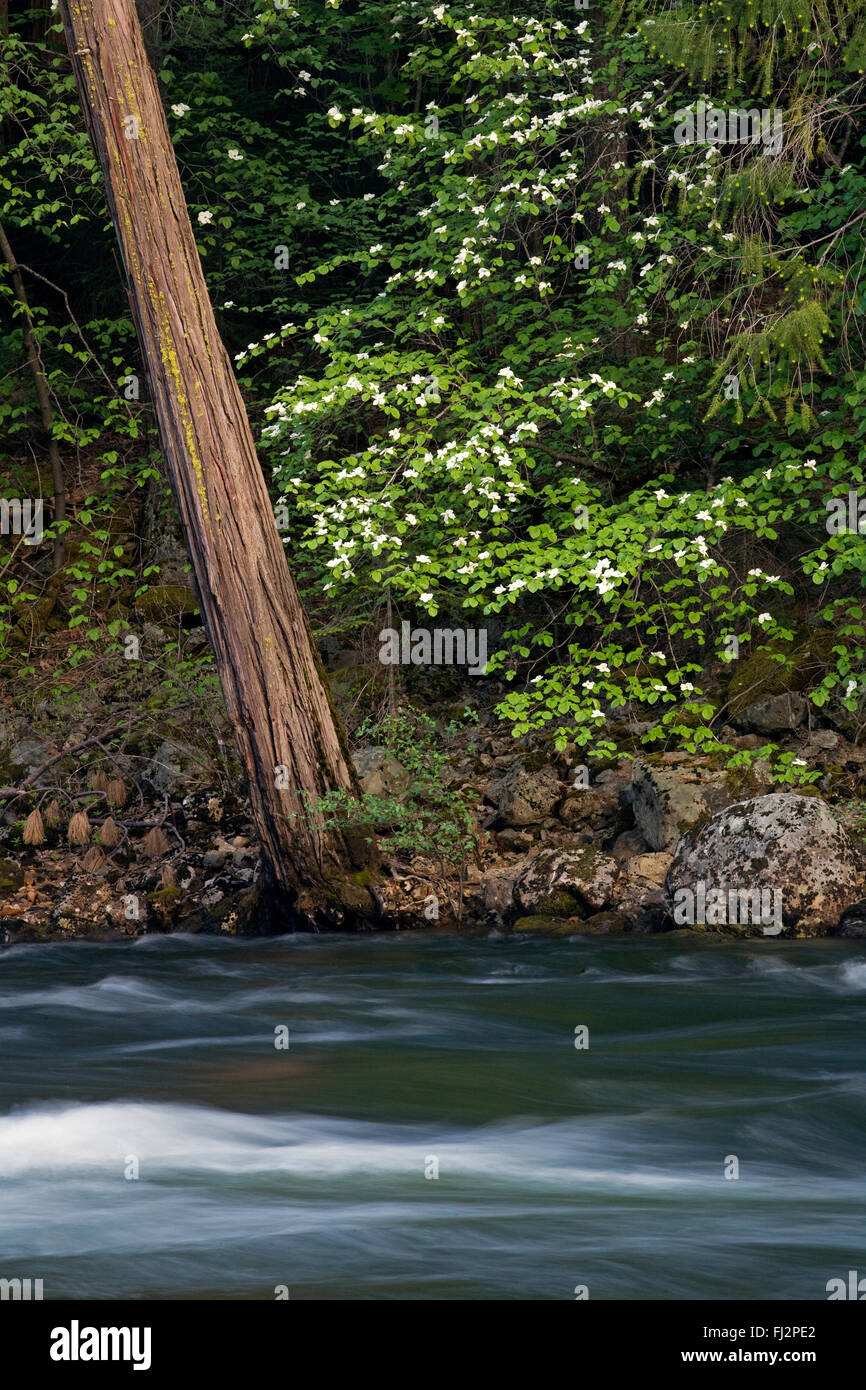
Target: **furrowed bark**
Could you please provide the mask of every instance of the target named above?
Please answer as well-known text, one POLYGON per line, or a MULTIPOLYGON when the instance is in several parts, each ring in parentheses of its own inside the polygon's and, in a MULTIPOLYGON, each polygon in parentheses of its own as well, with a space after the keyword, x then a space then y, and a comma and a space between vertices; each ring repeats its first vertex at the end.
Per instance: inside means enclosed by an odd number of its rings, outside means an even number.
POLYGON ((373 914, 373 898, 350 877, 367 852, 324 828, 321 817, 309 804, 333 788, 356 792, 354 775, 309 626, 286 561, 240 392, 215 322, 156 81, 147 58, 134 0, 60 0, 60 11, 90 137, 102 168, 172 489, 192 562, 202 614, 218 667, 227 708, 248 779, 253 812, 271 882, 297 913, 338 923, 373 914), (276 787, 276 768, 287 768, 288 791, 276 787))

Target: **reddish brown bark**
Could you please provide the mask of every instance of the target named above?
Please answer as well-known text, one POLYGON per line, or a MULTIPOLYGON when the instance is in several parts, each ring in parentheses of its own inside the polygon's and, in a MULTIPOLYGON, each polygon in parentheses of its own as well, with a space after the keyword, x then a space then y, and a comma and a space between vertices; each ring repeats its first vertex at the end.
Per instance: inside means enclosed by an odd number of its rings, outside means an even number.
POLYGON ((203 618, 216 659, 228 711, 248 778, 253 810, 271 880, 307 916, 333 909, 330 920, 343 921, 354 911, 372 915, 372 898, 351 881, 352 858, 346 842, 325 831, 317 813, 308 814, 306 802, 333 788, 354 789, 354 775, 303 608, 288 566, 255 450, 245 408, 213 314, 156 81, 146 55, 134 0, 59 0, 65 34, 92 143, 101 165, 160 431, 167 471, 192 561, 203 618), (275 768, 287 768, 289 790, 277 790, 275 768))

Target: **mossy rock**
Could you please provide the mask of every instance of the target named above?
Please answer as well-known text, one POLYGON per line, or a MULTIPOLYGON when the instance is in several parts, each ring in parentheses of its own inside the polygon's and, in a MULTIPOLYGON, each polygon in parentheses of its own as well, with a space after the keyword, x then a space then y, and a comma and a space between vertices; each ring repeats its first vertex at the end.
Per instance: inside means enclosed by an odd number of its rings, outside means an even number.
POLYGON ((351 874, 352 880, 361 888, 367 889, 372 885, 378 885, 379 877, 369 868, 363 868, 351 874))
POLYGON ((27 646, 33 638, 42 634, 47 630, 56 602, 54 595, 46 595, 27 605, 23 610, 9 636, 10 644, 27 646))
POLYGON ((576 916, 581 915, 581 905, 579 899, 573 894, 565 890, 558 890, 539 900, 536 905, 538 915, 558 918, 576 916))
POLYGON ((676 716, 676 723, 686 728, 692 729, 696 729, 704 726, 707 722, 697 708, 687 709, 678 710, 676 716))
POLYGON ((776 696, 801 691, 811 686, 820 676, 830 659, 835 639, 833 632, 799 629, 792 643, 772 642, 757 648, 748 656, 736 663, 727 691, 728 706, 731 715, 738 715, 750 704, 776 696))
POLYGON ((442 706, 437 712, 440 722, 446 726, 449 722, 454 722, 462 726, 466 721, 467 710, 476 711, 476 705, 471 697, 462 701, 442 706))
POLYGON ((517 932, 531 932, 537 934, 541 934, 561 936, 574 934, 580 930, 580 923, 575 923, 563 920, 554 916, 542 915, 531 915, 518 918, 514 923, 513 930, 517 932))
POLYGON ((387 685, 387 668, 380 663, 347 665, 324 674, 333 700, 341 707, 351 707, 364 697, 364 707, 373 708, 387 685))
POLYGON ((744 766, 728 769, 724 775, 724 786, 734 801, 744 801, 763 794, 771 784, 768 765, 762 761, 760 765, 744 766), (761 769, 765 771, 761 776, 761 769))
POLYGON ((22 885, 24 881, 23 871, 13 862, 0 859, 0 898, 14 894, 22 885))
POLYGON ((826 766, 820 783, 823 793, 835 793, 841 788, 845 788, 847 784, 847 771, 841 764, 833 763, 826 766))
POLYGON ((605 936, 610 935, 624 935, 633 931, 633 926, 629 917, 622 913, 612 910, 608 910, 594 914, 583 922, 576 925, 576 929, 582 934, 605 936))
MULTIPOLYGON (((616 754, 605 758, 592 759, 592 769, 593 777, 596 778, 603 772, 608 771, 620 771, 620 755, 616 754)), ((633 745, 636 741, 637 736, 632 734, 630 737, 633 745)))
POLYGON ((144 618, 158 623, 183 617, 198 614, 198 606, 194 595, 190 590, 179 585, 159 585, 151 587, 135 599, 135 606, 144 618))

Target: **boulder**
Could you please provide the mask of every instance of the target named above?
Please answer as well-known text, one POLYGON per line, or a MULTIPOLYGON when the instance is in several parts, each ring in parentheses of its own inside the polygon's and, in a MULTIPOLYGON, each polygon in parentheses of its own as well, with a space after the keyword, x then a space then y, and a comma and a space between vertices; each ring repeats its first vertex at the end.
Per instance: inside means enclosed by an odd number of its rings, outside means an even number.
POLYGON ((515 886, 515 896, 520 907, 527 913, 558 916, 587 915, 603 910, 611 905, 620 868, 612 857, 596 849, 587 847, 576 849, 546 849, 534 855, 518 877, 515 886))
POLYGON ((524 853, 533 847, 533 835, 526 831, 514 828, 506 828, 497 832, 496 841, 500 848, 508 852, 517 853, 524 853))
POLYGON ((637 828, 651 849, 657 851, 673 848, 684 833, 707 818, 714 808, 711 803, 717 797, 721 797, 721 804, 730 799, 717 784, 712 790, 699 779, 688 780, 684 772, 662 764, 649 764, 637 760, 633 763, 631 789, 633 809, 637 828))
POLYGON ((569 936, 574 934, 581 929, 582 924, 551 916, 539 915, 527 915, 517 919, 514 924, 514 932, 528 932, 548 935, 569 936))
POLYGON ((820 797, 774 792, 737 803, 712 816, 701 828, 686 834, 679 843, 664 884, 675 925, 718 926, 753 934, 777 935, 783 928, 801 935, 821 935, 836 926, 845 911, 863 898, 866 869, 863 854, 820 797))
POLYGON ((514 931, 555 936, 596 936, 623 935, 631 933, 633 929, 631 921, 624 914, 614 911, 603 911, 579 921, 543 915, 532 915, 519 918, 514 925, 514 931))
POLYGON ((622 873, 616 886, 615 895, 615 908, 627 917, 632 925, 632 930, 638 932, 648 932, 660 930, 669 911, 664 887, 647 879, 629 874, 622 873))
POLYGON ((559 813, 559 818, 568 828, 585 829, 601 832, 615 824, 619 811, 619 795, 617 790, 605 787, 591 787, 581 790, 574 790, 568 793, 559 813))
POLYGON ((211 760, 201 748, 178 740, 170 739, 163 742, 146 768, 145 775, 157 791, 187 794, 212 787, 216 779, 215 769, 211 760))
POLYGON ((649 846, 637 830, 628 830, 621 833, 616 839, 610 851, 615 860, 621 863, 649 851, 649 846))
POLYGON ((527 769, 519 759, 512 764, 502 781, 498 804, 499 815, 508 826, 521 826, 539 824, 550 814, 562 795, 557 772, 549 765, 544 765, 536 770, 527 769))
POLYGON ((47 742, 36 736, 28 736, 17 741, 9 748, 6 757, 8 762, 20 777, 28 776, 49 759, 56 750, 51 747, 47 742))
POLYGON ((808 743, 821 750, 827 751, 836 749, 841 741, 838 733, 831 729, 820 729, 813 732, 808 743))
POLYGON ((832 630, 821 631, 809 626, 798 629, 791 643, 773 640, 740 657, 733 667, 727 693, 729 708, 733 716, 740 715, 748 704, 764 701, 774 696, 805 690, 824 670, 834 642, 832 630))
POLYGON ((364 795, 402 800, 408 789, 411 780, 409 774, 396 757, 386 749, 381 747, 369 747, 358 750, 352 757, 361 789, 364 795))
POLYGON ((574 925, 572 929, 577 931, 582 935, 595 935, 599 936, 628 934, 633 930, 633 924, 628 916, 615 910, 610 910, 597 913, 574 925))
POLYGON ((192 619, 198 612, 197 600, 191 589, 181 584, 161 584, 147 588, 135 598, 135 606, 144 618, 152 621, 157 624, 175 624, 180 620, 186 618, 192 619))
POLYGON ((504 917, 511 913, 515 905, 514 896, 515 883, 524 866, 522 862, 492 869, 487 872, 482 879, 481 888, 485 909, 504 917))
POLYGON ((625 871, 631 876, 636 876, 659 886, 663 885, 673 857, 670 853, 659 852, 637 855, 627 861, 624 866, 625 871))
POLYGON ((734 715, 734 723, 738 728, 751 730, 761 734, 777 734, 791 731, 799 727, 806 719, 807 703, 800 694, 789 692, 750 703, 738 714, 734 715))
POLYGON ((866 899, 862 899, 847 908, 843 913, 836 927, 831 929, 831 935, 857 939, 866 938, 866 899))
POLYGON ((770 767, 760 759, 747 768, 727 770, 713 757, 695 757, 685 753, 667 753, 635 761, 632 767, 632 779, 625 795, 631 802, 637 829, 651 851, 673 850, 684 833, 697 827, 712 815, 734 802, 769 791, 771 783, 770 767))

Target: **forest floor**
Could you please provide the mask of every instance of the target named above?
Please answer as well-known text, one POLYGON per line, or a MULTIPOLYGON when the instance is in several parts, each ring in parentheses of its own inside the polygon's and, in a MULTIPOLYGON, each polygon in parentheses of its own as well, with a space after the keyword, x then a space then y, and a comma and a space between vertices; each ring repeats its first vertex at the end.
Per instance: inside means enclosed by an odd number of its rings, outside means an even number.
MULTIPOLYGON (((162 693, 132 704, 122 671, 107 705, 105 672, 95 683, 85 662, 80 681, 68 669, 68 632, 50 634, 38 644, 35 670, 0 705, 0 781, 28 793, 7 802, 0 834, 0 940, 6 942, 135 936, 150 932, 256 933, 264 923, 262 861, 218 689, 206 661, 203 629, 177 626, 174 674, 150 670, 146 689, 162 693), (26 831, 34 797, 41 810, 41 836, 26 831), (74 808, 85 809, 87 824, 69 825, 74 808), (46 692, 64 686, 62 706, 46 692)), ((449 670, 410 673, 416 685, 400 695, 435 722, 435 738, 444 755, 438 778, 467 807, 476 833, 476 845, 449 863, 421 841, 385 855, 378 906, 385 911, 382 927, 639 934, 675 929, 665 885, 680 835, 735 802, 776 791, 760 761, 747 773, 726 772, 722 760, 674 751, 647 754, 640 746, 641 725, 615 725, 619 755, 586 765, 575 746, 558 751, 540 734, 515 739, 494 713, 504 686, 449 670)), ((725 735, 744 750, 762 746, 768 721, 797 723, 773 738, 821 775, 806 792, 830 803, 859 854, 863 841, 866 749, 834 728, 815 725, 787 695, 766 698, 725 735)), ((336 704, 355 735, 352 750, 362 789, 368 796, 412 800, 410 779, 395 753, 359 731, 359 713, 387 707, 386 674, 368 650, 344 648, 327 638, 320 643, 336 704)), ((864 913, 849 911, 841 926, 828 920, 824 929, 860 935, 864 913)), ((145 643, 164 644, 166 628, 145 623, 145 643)))

